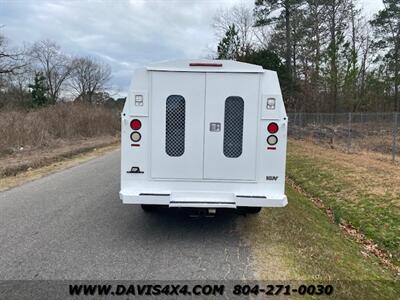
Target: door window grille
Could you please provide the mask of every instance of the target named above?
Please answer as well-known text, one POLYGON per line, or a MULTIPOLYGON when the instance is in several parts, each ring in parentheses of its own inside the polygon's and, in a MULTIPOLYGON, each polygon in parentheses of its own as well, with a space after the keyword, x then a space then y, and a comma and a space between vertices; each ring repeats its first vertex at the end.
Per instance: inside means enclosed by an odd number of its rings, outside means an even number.
POLYGON ((183 155, 185 148, 185 100, 183 96, 179 95, 169 95, 166 101, 166 135, 165 150, 168 155, 174 157, 178 157, 183 155))
POLYGON ((226 99, 225 103, 224 122, 224 133, 223 148, 223 152, 225 156, 231 158, 235 158, 239 157, 242 153, 243 133, 243 124, 244 106, 244 102, 242 98, 237 96, 231 96, 226 99))

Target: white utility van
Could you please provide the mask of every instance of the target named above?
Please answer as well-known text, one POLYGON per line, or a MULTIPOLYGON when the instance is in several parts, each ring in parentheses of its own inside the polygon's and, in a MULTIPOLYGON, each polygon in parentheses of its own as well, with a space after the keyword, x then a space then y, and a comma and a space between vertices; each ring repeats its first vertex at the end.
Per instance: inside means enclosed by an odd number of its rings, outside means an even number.
POLYGON ((136 70, 122 114, 121 147, 121 184, 120 199, 127 204, 141 204, 144 210, 149 210, 158 205, 173 207, 186 207, 205 208, 212 212, 217 208, 242 208, 249 212, 258 212, 261 207, 284 207, 287 203, 284 188, 288 121, 276 72, 262 69, 260 66, 226 60, 181 60, 158 63, 136 70))

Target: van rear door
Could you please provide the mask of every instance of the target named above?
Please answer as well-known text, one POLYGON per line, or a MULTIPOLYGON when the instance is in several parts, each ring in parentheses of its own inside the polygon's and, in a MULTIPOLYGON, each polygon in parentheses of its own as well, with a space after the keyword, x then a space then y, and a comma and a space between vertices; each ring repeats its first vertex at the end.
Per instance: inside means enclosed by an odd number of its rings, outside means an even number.
POLYGON ((169 179, 178 179, 255 180, 256 147, 259 88, 259 74, 229 73, 163 72, 152 71, 152 82, 151 99, 151 174, 152 178, 169 179))
POLYGON ((259 94, 259 86, 260 74, 228 73, 206 73, 206 80, 205 130, 204 147, 204 179, 213 179, 248 180, 255 180, 256 172, 255 168, 256 160, 256 146, 259 94))
POLYGON ((154 178, 199 179, 203 179, 204 110, 205 88, 205 73, 171 72, 161 72, 153 71, 151 77, 152 83, 151 98, 151 130, 152 134, 151 141, 151 176, 154 178))

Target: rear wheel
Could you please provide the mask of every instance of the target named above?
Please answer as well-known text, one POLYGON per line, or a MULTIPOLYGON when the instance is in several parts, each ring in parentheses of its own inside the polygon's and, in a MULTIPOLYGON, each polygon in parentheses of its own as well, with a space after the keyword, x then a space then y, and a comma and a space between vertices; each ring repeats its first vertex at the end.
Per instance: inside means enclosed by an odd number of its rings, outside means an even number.
POLYGON ((262 208, 260 207, 249 207, 247 208, 248 212, 248 213, 255 214, 260 213, 260 212, 262 208))
POLYGON ((250 214, 256 214, 260 212, 262 208, 260 207, 241 207, 240 209, 243 213, 250 214))
POLYGON ((143 211, 148 212, 152 212, 156 210, 157 209, 157 205, 141 204, 141 209, 142 207, 143 211))

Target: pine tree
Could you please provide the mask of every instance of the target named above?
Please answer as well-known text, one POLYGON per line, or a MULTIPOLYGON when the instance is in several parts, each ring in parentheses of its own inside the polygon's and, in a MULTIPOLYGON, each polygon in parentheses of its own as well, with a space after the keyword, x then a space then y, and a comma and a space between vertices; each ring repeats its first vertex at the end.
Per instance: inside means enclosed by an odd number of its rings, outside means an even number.
POLYGON ((34 83, 29 85, 30 90, 31 88, 32 106, 34 107, 38 107, 46 105, 49 101, 46 95, 47 91, 47 89, 45 85, 45 77, 44 77, 42 72, 36 72, 35 75, 34 79, 34 83))
POLYGON ((234 24, 230 25, 225 35, 219 43, 217 48, 218 54, 218 59, 230 59, 237 60, 239 56, 240 44, 239 38, 238 36, 238 32, 236 29, 234 24))
POLYGON ((327 2, 327 11, 328 15, 327 20, 327 25, 329 33, 329 43, 325 53, 326 59, 326 78, 329 89, 331 107, 331 111, 335 113, 339 111, 339 90, 342 79, 341 71, 343 56, 346 46, 346 38, 345 33, 348 28, 349 24, 348 25, 351 4, 351 0, 333 0, 327 2))
POLYGON ((400 107, 400 97, 399 93, 400 79, 400 0, 382 0, 385 8, 377 13, 371 23, 374 28, 376 41, 375 42, 376 48, 385 52, 383 57, 378 57, 378 60, 382 60, 386 67, 386 71, 388 72, 389 76, 388 80, 393 83, 394 95, 393 101, 394 105, 394 111, 399 111, 400 107))

